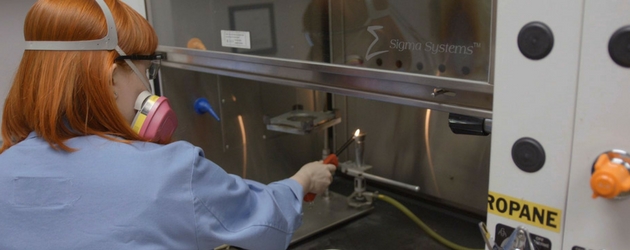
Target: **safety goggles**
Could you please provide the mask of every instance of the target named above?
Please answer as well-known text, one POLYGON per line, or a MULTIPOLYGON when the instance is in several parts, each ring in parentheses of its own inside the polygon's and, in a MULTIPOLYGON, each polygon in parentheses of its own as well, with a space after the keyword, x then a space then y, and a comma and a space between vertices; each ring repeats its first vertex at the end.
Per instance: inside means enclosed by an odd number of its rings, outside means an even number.
POLYGON ((120 56, 115 59, 118 60, 127 60, 125 59, 132 60, 147 60, 151 62, 150 66, 146 69, 146 74, 149 80, 153 80, 157 78, 161 64, 161 60, 165 58, 165 54, 156 54, 152 55, 130 55, 120 56))

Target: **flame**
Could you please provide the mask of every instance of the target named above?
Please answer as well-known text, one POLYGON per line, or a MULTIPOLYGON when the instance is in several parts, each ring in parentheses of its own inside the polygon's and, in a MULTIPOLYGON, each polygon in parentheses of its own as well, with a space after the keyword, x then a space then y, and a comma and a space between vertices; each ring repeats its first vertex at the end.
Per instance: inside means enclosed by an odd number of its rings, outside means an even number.
POLYGON ((360 129, 357 129, 354 134, 355 137, 358 137, 360 134, 360 129))

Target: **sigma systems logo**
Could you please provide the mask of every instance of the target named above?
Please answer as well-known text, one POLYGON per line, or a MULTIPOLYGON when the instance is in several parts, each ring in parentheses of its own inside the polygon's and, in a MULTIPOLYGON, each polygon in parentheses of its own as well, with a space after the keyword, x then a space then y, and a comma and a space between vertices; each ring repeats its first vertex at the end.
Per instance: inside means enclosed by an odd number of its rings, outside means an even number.
MULTIPOLYGON (((420 43, 408 42, 397 39, 391 39, 389 47, 390 49, 394 49, 398 51, 411 50, 409 51, 422 50, 426 52, 434 54, 443 53, 455 54, 470 55, 474 54, 474 48, 481 47, 481 43, 476 42, 471 45, 455 45, 447 43, 436 43, 430 42, 420 43)), ((367 61, 376 56, 387 52, 390 50, 384 50, 371 53, 372 48, 379 40, 379 38, 375 31, 383 28, 383 26, 369 26, 367 29, 368 32, 374 36, 375 40, 369 46, 365 57, 367 61)))

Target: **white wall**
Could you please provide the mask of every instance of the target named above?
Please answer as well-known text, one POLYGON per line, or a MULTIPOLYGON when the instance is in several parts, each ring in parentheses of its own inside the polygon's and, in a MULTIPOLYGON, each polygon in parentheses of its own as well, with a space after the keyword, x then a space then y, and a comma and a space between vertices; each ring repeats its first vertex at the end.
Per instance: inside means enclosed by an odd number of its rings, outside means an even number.
POLYGON ((122 0, 122 2, 124 2, 141 14, 143 16, 146 18, 145 4, 144 0, 122 0))
MULTIPOLYGON (((29 9, 37 0, 3 0, 0 4, 0 44, 3 44, 0 47, 0 120, 1 122, 4 106, 4 101, 11 85, 16 70, 19 64, 24 49, 23 26, 24 19, 29 9)), ((144 5, 144 0, 122 0, 141 14, 146 17, 146 13, 144 5)))
POLYGON ((1 2, 0 11, 0 38, 0 63, 0 122, 2 117, 4 106, 4 101, 8 92, 16 70, 20 62, 24 47, 23 28, 24 17, 30 8, 36 1, 34 0, 7 0, 1 2))

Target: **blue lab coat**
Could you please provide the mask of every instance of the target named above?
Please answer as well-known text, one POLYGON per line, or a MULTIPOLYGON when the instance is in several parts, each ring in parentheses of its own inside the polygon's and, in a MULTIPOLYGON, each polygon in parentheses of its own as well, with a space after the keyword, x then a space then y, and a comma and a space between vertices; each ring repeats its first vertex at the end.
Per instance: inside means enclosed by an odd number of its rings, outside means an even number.
POLYGON ((186 142, 175 142, 167 145, 139 142, 128 144, 112 141, 96 136, 84 136, 68 140, 67 145, 78 150, 71 153, 51 148, 48 143, 31 133, 28 138, 0 154, 0 249, 135 249, 210 249, 225 244, 251 249, 286 249, 293 232, 300 226, 303 191, 301 185, 290 178, 266 185, 226 173, 222 168, 205 158, 202 150, 186 142))

